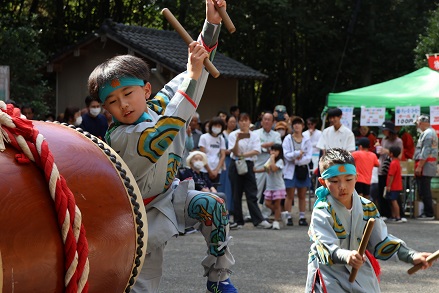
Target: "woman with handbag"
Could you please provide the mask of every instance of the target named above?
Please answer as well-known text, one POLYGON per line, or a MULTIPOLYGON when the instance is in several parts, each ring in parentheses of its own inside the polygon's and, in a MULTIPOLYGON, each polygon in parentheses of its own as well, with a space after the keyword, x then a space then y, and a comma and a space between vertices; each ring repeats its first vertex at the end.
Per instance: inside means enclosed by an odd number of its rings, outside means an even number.
POLYGON ((312 144, 309 136, 301 134, 305 126, 304 121, 301 117, 296 116, 291 121, 293 129, 293 133, 285 138, 282 145, 283 147, 285 166, 283 172, 287 195, 284 206, 285 211, 282 213, 282 217, 286 225, 292 226, 293 222, 291 214, 292 205, 294 200, 294 196, 296 188, 299 200, 299 226, 308 226, 305 216, 306 204, 306 193, 311 184, 310 176, 308 166, 312 158, 312 144))
POLYGON ((247 204, 253 225, 260 228, 268 229, 272 227, 263 217, 257 202, 257 187, 255 174, 253 168, 257 155, 261 152, 260 139, 258 135, 250 131, 250 116, 246 113, 240 113, 238 122, 239 124, 239 129, 232 132, 229 136, 229 143, 228 148, 231 152, 231 163, 229 167, 229 178, 231 183, 234 207, 234 223, 229 224, 231 229, 238 229, 243 227, 244 223, 242 208, 242 200, 243 192, 245 192, 247 204))

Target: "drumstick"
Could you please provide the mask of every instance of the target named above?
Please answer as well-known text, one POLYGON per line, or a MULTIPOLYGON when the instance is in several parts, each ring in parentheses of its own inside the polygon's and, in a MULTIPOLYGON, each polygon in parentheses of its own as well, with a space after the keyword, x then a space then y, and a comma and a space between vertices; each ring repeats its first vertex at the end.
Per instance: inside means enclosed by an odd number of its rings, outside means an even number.
MULTIPOLYGON (((439 250, 437 250, 437 251, 430 255, 426 258, 426 261, 431 264, 432 262, 438 258, 439 258, 439 250)), ((418 263, 420 264, 415 265, 412 267, 407 271, 409 275, 413 274, 422 268, 423 264, 422 263, 418 263)))
POLYGON ((224 6, 220 7, 218 6, 216 2, 214 2, 215 7, 218 12, 220 15, 223 21, 225 26, 230 33, 234 33, 236 30, 236 29, 226 10, 224 6))
MULTIPOLYGON (((187 44, 188 45, 194 41, 191 37, 174 16, 170 10, 166 8, 164 8, 161 12, 161 14, 165 16, 165 17, 168 21, 179 34, 182 38, 187 44)), ((203 63, 205 67, 214 78, 217 78, 220 74, 218 70, 216 68, 208 58, 206 58, 203 63)))
MULTIPOLYGON (((372 232, 375 221, 375 219, 374 218, 370 218, 367 223, 366 226, 363 236, 360 243, 360 246, 358 251, 361 256, 364 254, 372 232)), ((358 272, 358 269, 354 268, 353 268, 350 274, 349 281, 351 283, 355 281, 356 276, 358 272)))

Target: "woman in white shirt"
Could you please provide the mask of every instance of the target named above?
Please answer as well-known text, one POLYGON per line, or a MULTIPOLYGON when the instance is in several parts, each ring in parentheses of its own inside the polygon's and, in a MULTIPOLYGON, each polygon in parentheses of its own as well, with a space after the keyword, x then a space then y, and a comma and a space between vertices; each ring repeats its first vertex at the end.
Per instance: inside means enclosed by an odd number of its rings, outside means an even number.
POLYGON ((311 184, 308 165, 312 158, 312 144, 309 136, 302 134, 304 126, 304 120, 300 117, 294 117, 291 121, 293 128, 293 133, 285 138, 282 144, 284 155, 285 166, 283 170, 284 178, 287 194, 284 206, 285 212, 283 212, 282 217, 287 225, 293 226, 291 214, 292 205, 293 204, 296 188, 299 200, 299 226, 308 226, 305 216, 306 204, 306 193, 311 184))
POLYGON ((213 117, 209 122, 208 133, 201 135, 199 142, 199 149, 206 154, 207 158, 207 165, 200 171, 208 173, 210 179, 212 183, 219 183, 221 171, 225 160, 226 150, 225 138, 221 134, 225 127, 224 121, 219 117, 213 117))
POLYGON ((257 188, 254 170, 254 162, 261 151, 260 143, 260 139, 258 135, 250 131, 250 116, 246 113, 239 114, 239 129, 232 132, 229 136, 229 143, 228 148, 231 153, 231 157, 232 161, 229 168, 229 177, 231 184, 233 196, 234 210, 234 223, 229 224, 231 229, 240 229, 244 224, 244 220, 242 210, 242 200, 243 192, 245 192, 248 207, 252 222, 254 226, 262 228, 271 228, 271 224, 266 221, 263 217, 257 202, 257 188), (239 160, 244 160, 248 171, 244 174, 239 175, 237 170, 236 163, 239 160))

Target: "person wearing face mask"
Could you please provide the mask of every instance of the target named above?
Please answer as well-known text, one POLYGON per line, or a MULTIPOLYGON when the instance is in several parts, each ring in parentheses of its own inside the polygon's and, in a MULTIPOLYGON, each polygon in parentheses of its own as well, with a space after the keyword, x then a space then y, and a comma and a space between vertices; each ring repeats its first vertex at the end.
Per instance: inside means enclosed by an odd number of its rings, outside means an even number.
POLYGON ((279 132, 282 142, 288 133, 288 127, 287 123, 283 121, 278 121, 280 122, 277 122, 274 129, 276 130, 274 131, 279 132))
POLYGON ((106 117, 101 112, 102 108, 101 107, 101 102, 98 98, 93 98, 90 96, 86 96, 85 102, 87 109, 87 113, 82 115, 82 123, 80 123, 80 127, 84 130, 101 139, 104 140, 105 134, 108 127, 108 123, 106 117))
POLYGON ((79 108, 77 107, 66 107, 65 111, 64 112, 64 117, 62 122, 64 122, 70 125, 73 125, 78 127, 81 125, 82 121, 81 113, 79 108))
POLYGON ((191 168, 185 168, 180 170, 178 176, 179 180, 184 180, 190 178, 192 178, 195 184, 195 189, 199 191, 203 191, 208 192, 217 193, 217 191, 213 185, 207 173, 201 172, 205 165, 207 165, 208 161, 206 154, 200 151, 191 151, 186 159, 187 166, 191 168))
POLYGON ((201 171, 208 173, 209 179, 214 183, 218 183, 220 179, 221 170, 223 169, 226 153, 226 149, 225 138, 221 134, 225 128, 225 124, 223 120, 219 117, 213 117, 209 122, 208 132, 202 135, 201 136, 199 142, 199 150, 206 154, 207 158, 207 163, 201 171))

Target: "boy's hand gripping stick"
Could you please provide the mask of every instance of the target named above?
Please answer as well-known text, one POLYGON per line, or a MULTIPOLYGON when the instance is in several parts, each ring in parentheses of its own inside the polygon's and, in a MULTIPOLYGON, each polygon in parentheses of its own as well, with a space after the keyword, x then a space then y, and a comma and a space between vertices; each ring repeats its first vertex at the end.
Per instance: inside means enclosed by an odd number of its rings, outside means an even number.
MULTIPOLYGON (((174 16, 170 11, 169 9, 165 8, 161 11, 161 14, 165 16, 165 17, 168 21, 179 34, 182 38, 188 45, 194 41, 191 37, 174 16)), ((215 78, 217 78, 220 74, 218 70, 216 68, 208 58, 206 58, 203 63, 207 71, 215 78)))
POLYGON ((215 7, 222 19, 225 26, 230 33, 234 33, 236 30, 236 29, 226 10, 224 6, 220 7, 214 2, 215 7))
MULTIPOLYGON (((438 258, 439 258, 439 250, 437 250, 437 251, 427 257, 426 260, 428 262, 431 264, 432 262, 438 258)), ((422 263, 418 263, 420 264, 415 265, 407 271, 409 275, 413 274, 422 268, 422 263)))
MULTIPOLYGON (((364 255, 365 251, 371 235, 375 221, 375 219, 374 218, 370 218, 367 223, 366 226, 363 236, 360 243, 360 246, 358 251, 361 256, 364 255)), ((355 281, 356 276, 358 272, 358 269, 354 268, 353 268, 350 274, 349 281, 351 283, 355 281)))

